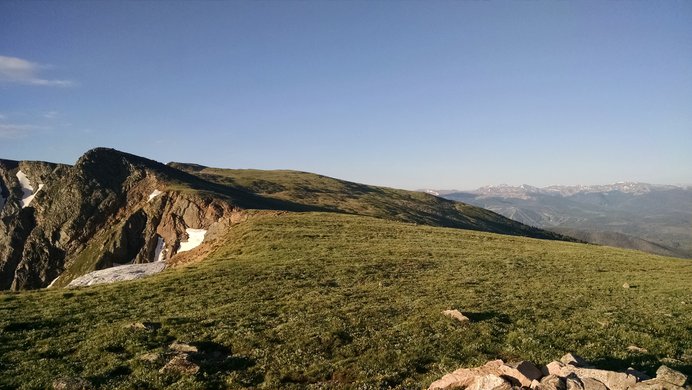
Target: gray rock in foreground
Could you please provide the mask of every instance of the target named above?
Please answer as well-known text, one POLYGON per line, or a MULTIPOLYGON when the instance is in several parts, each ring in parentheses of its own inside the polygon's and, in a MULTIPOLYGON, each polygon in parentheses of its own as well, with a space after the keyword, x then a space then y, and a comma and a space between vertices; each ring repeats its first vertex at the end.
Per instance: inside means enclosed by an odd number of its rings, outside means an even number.
POLYGON ((559 361, 554 361, 545 366, 540 371, 532 362, 521 362, 517 364, 508 364, 500 360, 491 361, 482 366, 473 368, 460 368, 436 381, 429 386, 428 390, 467 389, 504 389, 515 388, 541 390, 684 390, 692 389, 689 385, 687 376, 666 366, 661 366, 657 371, 657 377, 653 379, 643 380, 633 374, 593 368, 583 359, 575 355, 567 354, 559 361))

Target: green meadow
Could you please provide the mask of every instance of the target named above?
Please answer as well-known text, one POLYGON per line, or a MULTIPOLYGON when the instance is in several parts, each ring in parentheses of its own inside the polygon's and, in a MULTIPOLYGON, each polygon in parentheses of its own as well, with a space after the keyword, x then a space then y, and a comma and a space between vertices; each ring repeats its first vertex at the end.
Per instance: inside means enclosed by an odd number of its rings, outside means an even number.
POLYGON ((602 368, 621 369, 632 367, 651 373, 662 363, 692 375, 692 262, 606 247, 413 224, 345 214, 310 212, 256 212, 246 221, 232 227, 205 261, 169 270, 149 278, 103 286, 0 294, 0 388, 43 389, 60 377, 80 377, 100 388, 140 389, 277 388, 423 388, 443 374, 461 366, 479 365, 490 359, 529 360, 544 364, 572 351, 602 368), (169 358, 168 348, 175 341, 199 348, 192 357, 201 369, 194 376, 159 372, 169 358), (464 325, 440 314, 444 309, 458 309, 472 320, 464 325), (631 344, 647 350, 641 353, 627 351, 631 344))

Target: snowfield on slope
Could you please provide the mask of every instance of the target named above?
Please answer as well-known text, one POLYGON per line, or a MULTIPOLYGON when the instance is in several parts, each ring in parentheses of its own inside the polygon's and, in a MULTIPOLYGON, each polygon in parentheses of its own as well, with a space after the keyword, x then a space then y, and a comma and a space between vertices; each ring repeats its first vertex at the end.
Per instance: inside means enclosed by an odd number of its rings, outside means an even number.
POLYGON ((162 237, 158 237, 157 245, 155 249, 154 260, 154 262, 158 262, 163 261, 163 260, 165 256, 165 242, 162 237))
POLYGON ((148 202, 149 202, 157 196, 163 193, 163 192, 157 189, 156 189, 150 194, 149 194, 148 198, 148 202))
POLYGON ((135 264, 125 265, 113 267, 102 270, 94 271, 73 280, 69 283, 68 287, 90 286, 99 284, 103 284, 129 280, 134 280, 158 273, 164 270, 166 266, 165 262, 152 262, 154 263, 135 264))
POLYGON ((202 243, 207 232, 207 230, 201 229, 197 229, 187 228, 186 231, 188 235, 188 240, 180 243, 180 247, 177 253, 188 251, 194 249, 202 243))
MULTIPOLYGON (((121 281, 134 280, 155 274, 164 270, 167 262, 163 261, 166 249, 164 239, 158 236, 157 243, 154 255, 154 262, 141 264, 129 264, 116 266, 101 270, 90 272, 71 281, 67 287, 91 286, 101 284, 107 284, 121 281)), ((202 243, 207 232, 205 229, 194 229, 188 228, 186 231, 189 237, 187 241, 180 243, 180 248, 178 253, 188 251, 194 249, 202 243)))
POLYGON ((26 175, 21 170, 17 172, 16 177, 18 178, 22 191, 21 207, 23 208, 28 207, 34 198, 37 193, 43 188, 43 184, 38 184, 38 188, 35 193, 30 181, 26 175))

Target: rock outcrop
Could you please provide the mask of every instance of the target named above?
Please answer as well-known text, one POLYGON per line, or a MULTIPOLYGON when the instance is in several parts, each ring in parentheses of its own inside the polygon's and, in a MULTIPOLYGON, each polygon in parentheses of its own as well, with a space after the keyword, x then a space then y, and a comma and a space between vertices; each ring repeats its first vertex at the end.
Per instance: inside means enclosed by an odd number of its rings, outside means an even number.
POLYGON ((215 191, 214 185, 189 174, 157 162, 111 149, 98 148, 90 151, 80 158, 74 166, 37 162, 0 160, 0 290, 20 290, 67 285, 74 279, 90 272, 125 264, 137 264, 169 260, 179 251, 182 242, 187 242, 190 229, 205 230, 205 241, 212 239, 238 218, 239 208, 231 194, 215 191))
POLYGON ((626 372, 620 372, 597 369, 588 364, 584 359, 572 354, 567 354, 558 361, 553 361, 540 369, 532 363, 525 361, 513 364, 506 363, 501 360, 491 361, 482 366, 473 368, 460 368, 436 381, 429 386, 428 390, 465 389, 493 389, 576 390, 642 390, 646 389, 673 390, 686 390, 692 389, 686 375, 662 365, 656 373, 656 378, 650 380, 644 375, 633 370, 626 372))

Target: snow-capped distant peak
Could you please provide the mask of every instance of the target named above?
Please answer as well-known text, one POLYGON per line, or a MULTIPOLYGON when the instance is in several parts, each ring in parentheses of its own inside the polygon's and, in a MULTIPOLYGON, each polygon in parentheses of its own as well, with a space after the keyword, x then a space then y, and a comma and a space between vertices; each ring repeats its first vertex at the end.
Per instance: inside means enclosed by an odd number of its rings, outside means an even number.
POLYGON ((556 185, 540 188, 531 186, 526 184, 518 186, 499 185, 482 187, 472 192, 483 197, 497 197, 527 199, 531 198, 531 194, 540 194, 570 196, 581 193, 605 193, 617 191, 637 195, 647 193, 657 189, 664 189, 677 188, 674 186, 654 185, 645 183, 631 182, 623 182, 605 185, 578 185, 566 186, 556 185))
POLYGON ((472 192, 483 197, 500 197, 507 198, 530 199, 532 194, 541 192, 539 188, 524 184, 520 186, 512 186, 505 184, 501 184, 499 185, 493 185, 482 187, 472 192))

